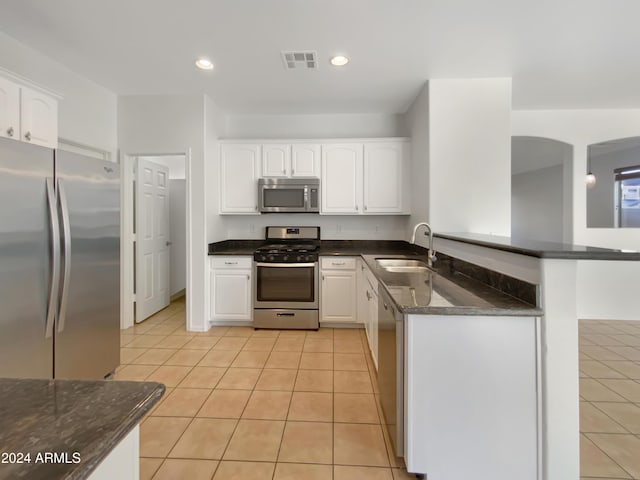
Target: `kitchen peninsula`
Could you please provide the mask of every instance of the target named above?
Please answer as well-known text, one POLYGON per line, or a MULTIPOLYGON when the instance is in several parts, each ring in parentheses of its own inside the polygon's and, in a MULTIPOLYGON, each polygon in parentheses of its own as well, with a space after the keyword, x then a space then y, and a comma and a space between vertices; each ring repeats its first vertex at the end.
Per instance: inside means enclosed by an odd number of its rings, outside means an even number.
POLYGON ((543 309, 538 332, 540 349, 539 355, 540 399, 539 477, 548 480, 562 480, 580 477, 579 428, 579 392, 577 291, 579 262, 584 260, 619 261, 640 261, 640 252, 634 252, 559 243, 524 240, 506 237, 469 233, 435 233, 435 250, 463 261, 538 286, 539 306, 543 309))
MULTIPOLYGON (((457 468, 460 474, 481 468, 491 478, 523 478, 557 480, 579 477, 578 412, 578 354, 576 298, 577 262, 584 260, 639 261, 640 253, 540 242, 520 242, 509 238, 470 234, 435 234, 435 248, 439 258, 431 272, 425 273, 428 285, 398 285, 401 276, 388 276, 376 260, 396 257, 426 261, 426 249, 404 242, 322 240, 318 252, 321 259, 354 257, 375 276, 381 297, 387 298, 405 325, 405 395, 407 406, 405 418, 405 457, 409 471, 432 474, 457 468), (474 461, 456 462, 460 454, 474 461)), ((256 240, 229 240, 209 245, 209 254, 213 256, 249 255, 261 242, 256 240)), ((377 347, 373 357, 384 354, 377 347)))
POLYGON ((27 379, 0 379, 0 443, 1 449, 0 480, 79 480, 138 479, 139 424, 147 412, 159 401, 165 390, 164 385, 153 382, 54 380, 27 379))

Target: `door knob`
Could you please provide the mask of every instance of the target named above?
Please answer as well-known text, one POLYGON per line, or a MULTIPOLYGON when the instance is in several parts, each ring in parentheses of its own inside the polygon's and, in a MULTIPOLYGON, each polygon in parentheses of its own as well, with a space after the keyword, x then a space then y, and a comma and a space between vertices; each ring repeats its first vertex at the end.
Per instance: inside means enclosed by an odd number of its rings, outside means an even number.
POLYGON ((31 141, 31 131, 30 133, 29 131, 25 133, 25 138, 27 141, 31 141))

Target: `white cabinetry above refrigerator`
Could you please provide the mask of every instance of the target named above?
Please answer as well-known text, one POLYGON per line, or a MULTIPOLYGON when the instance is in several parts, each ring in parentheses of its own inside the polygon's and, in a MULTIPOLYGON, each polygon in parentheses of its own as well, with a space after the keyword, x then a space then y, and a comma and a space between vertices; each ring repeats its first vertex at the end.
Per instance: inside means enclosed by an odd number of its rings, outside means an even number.
POLYGON ((58 143, 58 99, 53 95, 41 90, 24 85, 7 78, 0 77, 0 137, 8 138, 50 148, 56 148, 58 143))

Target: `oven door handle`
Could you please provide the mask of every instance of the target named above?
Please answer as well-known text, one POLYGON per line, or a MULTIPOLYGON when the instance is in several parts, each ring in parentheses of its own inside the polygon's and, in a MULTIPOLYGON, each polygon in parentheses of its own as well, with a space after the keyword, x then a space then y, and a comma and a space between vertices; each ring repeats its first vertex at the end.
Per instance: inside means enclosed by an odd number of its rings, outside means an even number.
POLYGON ((265 267, 288 268, 304 268, 315 267, 318 263, 266 263, 256 262, 256 267, 265 267))

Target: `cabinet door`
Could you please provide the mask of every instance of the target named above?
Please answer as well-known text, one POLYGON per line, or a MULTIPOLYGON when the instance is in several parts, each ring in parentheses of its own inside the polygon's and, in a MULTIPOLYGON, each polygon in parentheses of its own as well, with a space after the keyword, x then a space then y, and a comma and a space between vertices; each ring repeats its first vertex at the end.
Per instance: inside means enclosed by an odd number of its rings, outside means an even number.
POLYGON ((252 313, 251 290, 251 270, 221 270, 217 269, 212 271, 211 286, 212 299, 211 300, 211 320, 228 320, 247 321, 251 320, 252 313))
POLYGON ((251 144, 242 145, 236 144, 221 145, 220 172, 220 213, 239 214, 258 214, 258 202, 257 179, 259 175, 258 166, 260 146, 251 144))
POLYGON ((291 160, 291 146, 284 144, 268 144, 262 146, 262 177, 285 177, 289 176, 291 160))
POLYGON ((362 193, 362 168, 363 148, 362 144, 337 144, 322 146, 321 205, 321 213, 328 214, 349 214, 360 213, 362 193))
POLYGON ((356 271, 327 271, 322 273, 322 292, 321 296, 322 310, 321 322, 340 323, 355 323, 357 311, 356 306, 356 271))
POLYGON ((57 100, 44 94, 22 86, 21 91, 21 140, 38 145, 51 148, 56 148, 58 143, 57 108, 57 100))
POLYGON ((320 173, 320 153, 321 149, 319 144, 292 144, 291 169, 291 177, 319 177, 320 173))
POLYGON ((20 87, 16 84, 4 78, 0 78, 0 137, 20 139, 20 87))
POLYGON ((406 186, 403 181, 404 177, 405 151, 405 142, 390 142, 388 143, 372 143, 364 145, 364 213, 369 214, 399 213, 403 212, 403 190, 406 186))

